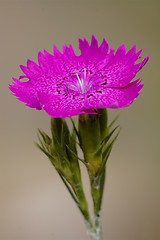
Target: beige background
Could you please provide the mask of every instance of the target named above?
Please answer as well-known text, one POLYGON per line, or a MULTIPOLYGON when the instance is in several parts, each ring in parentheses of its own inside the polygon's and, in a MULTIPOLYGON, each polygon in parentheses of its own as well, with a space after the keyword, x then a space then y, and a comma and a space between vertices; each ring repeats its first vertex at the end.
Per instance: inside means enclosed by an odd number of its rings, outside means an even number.
MULTIPOLYGON (((133 44, 137 44, 137 50, 143 48, 142 58, 149 54, 150 60, 137 77, 143 78, 144 87, 138 99, 131 107, 120 110, 109 110, 110 119, 119 112, 121 113, 119 120, 122 131, 108 162, 107 175, 103 205, 103 224, 104 240, 160 240, 160 179, 159 175, 160 169, 160 146, 159 142, 160 136, 159 92, 160 86, 159 70, 160 19, 160 6, 159 1, 103 1, 97 0, 73 1, 69 0, 51 1, 10 1, 0 1, 0 71, 1 75, 0 88, 0 107, 1 111, 0 120, 0 240, 87 240, 86 231, 82 217, 66 190, 58 176, 46 157, 32 144, 36 139, 36 129, 39 127, 49 132, 49 117, 43 112, 28 108, 11 95, 7 87, 11 80, 12 76, 18 77, 21 72, 18 66, 26 63, 27 58, 37 61, 37 51, 45 49, 50 52, 54 43, 61 49, 62 45, 71 43, 78 54, 78 37, 86 37, 89 41, 92 33, 96 35, 99 44, 105 36, 111 48, 116 48, 124 42, 127 48, 131 48, 133 44)), ((88 197, 88 180, 84 171, 84 174, 88 197)))

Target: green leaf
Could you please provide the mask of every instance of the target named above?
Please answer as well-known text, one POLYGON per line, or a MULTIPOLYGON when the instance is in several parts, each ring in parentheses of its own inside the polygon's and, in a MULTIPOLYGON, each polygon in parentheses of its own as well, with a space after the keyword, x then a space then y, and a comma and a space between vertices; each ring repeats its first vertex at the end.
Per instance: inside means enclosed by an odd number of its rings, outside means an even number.
POLYGON ((75 137, 76 139, 76 135, 74 131, 73 131, 71 135, 69 137, 69 143, 65 145, 68 158, 70 159, 74 156, 73 155, 69 150, 67 147, 67 146, 73 151, 76 156, 77 156, 77 152, 76 141, 75 137))
POLYGON ((94 154, 95 159, 96 158, 101 155, 103 147, 104 147, 104 146, 103 142, 94 154))
POLYGON ((63 150, 64 152, 65 150, 65 144, 64 137, 65 139, 64 132, 64 123, 62 119, 61 132, 60 139, 60 143, 63 150))
POLYGON ((100 127, 101 137, 102 137, 104 132, 107 127, 108 123, 108 118, 107 109, 99 109, 95 110, 99 113, 98 119, 99 118, 100 127))
POLYGON ((119 126, 117 126, 109 133, 107 132, 105 137, 104 137, 102 141, 103 143, 107 143, 115 131, 119 126))
POLYGON ((43 148, 49 150, 49 147, 52 141, 48 135, 44 132, 42 132, 39 128, 38 130, 38 134, 39 132, 38 137, 40 143, 43 148), (40 139, 42 138, 42 140, 40 139), (40 137, 41 135, 41 138, 40 137))
POLYGON ((117 115, 113 120, 108 126, 108 129, 110 129, 114 124, 117 120, 119 118, 120 114, 117 114, 117 115))
POLYGON ((38 133, 37 132, 37 136, 42 148, 45 149, 45 145, 43 143, 38 133))
POLYGON ((103 138, 101 145, 97 151, 95 153, 95 157, 99 155, 100 153, 101 155, 102 150, 104 147, 104 146, 109 140, 115 131, 119 126, 116 127, 107 135, 103 138))
POLYGON ((49 159, 54 159, 52 155, 43 148, 37 143, 35 141, 35 145, 46 155, 49 159))
POLYGON ((100 193, 99 208, 101 209, 103 195, 104 189, 105 179, 106 171, 106 167, 104 167, 101 173, 100 180, 100 193))
POLYGON ((102 172, 106 164, 108 158, 112 149, 112 147, 119 134, 121 129, 120 129, 112 141, 108 144, 103 153, 103 161, 102 165, 97 174, 97 175, 101 174, 99 173, 102 172))
POLYGON ((70 118, 71 122, 72 122, 73 128, 77 136, 79 141, 79 145, 82 150, 82 145, 80 143, 80 136, 78 131, 72 118, 70 118))
POLYGON ((45 137, 40 129, 38 127, 38 131, 42 138, 45 143, 45 137))
POLYGON ((60 144, 61 142, 61 137, 62 131, 63 119, 61 118, 51 118, 51 127, 52 139, 54 142, 55 137, 60 144))
POLYGON ((72 191, 69 185, 63 175, 58 171, 58 173, 66 187, 70 194, 73 199, 78 207, 79 209, 79 204, 78 200, 77 200, 75 195, 72 191))
POLYGON ((73 155, 75 157, 81 161, 81 162, 87 166, 87 164, 84 160, 80 158, 72 151, 68 145, 66 145, 66 146, 73 155))

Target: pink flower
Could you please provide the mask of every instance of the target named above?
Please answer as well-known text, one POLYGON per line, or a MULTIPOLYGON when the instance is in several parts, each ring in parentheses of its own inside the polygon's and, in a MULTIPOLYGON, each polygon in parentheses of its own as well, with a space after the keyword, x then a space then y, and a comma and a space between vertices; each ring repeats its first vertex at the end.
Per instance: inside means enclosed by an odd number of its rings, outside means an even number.
POLYGON ((38 57, 39 66, 34 62, 30 60, 27 61, 27 67, 20 65, 21 68, 25 75, 21 76, 17 79, 13 78, 13 85, 9 85, 10 89, 17 98, 28 106, 39 110, 44 109, 51 117, 68 117, 84 113, 91 114, 96 112, 92 110, 100 108, 120 108, 129 106, 138 95, 143 86, 140 79, 133 82, 131 82, 139 70, 145 65, 149 58, 148 55, 142 62, 135 64, 142 50, 136 53, 136 48, 135 44, 126 54, 124 44, 119 47, 115 54, 113 49, 108 52, 109 48, 105 38, 99 48, 96 38, 92 35, 91 46, 85 38, 84 40, 79 39, 79 48, 81 52, 80 56, 76 56, 71 45, 68 47, 64 45, 62 54, 54 45, 54 56, 44 50, 44 53, 39 52, 38 57), (28 78, 28 82, 22 82, 23 78, 28 78))

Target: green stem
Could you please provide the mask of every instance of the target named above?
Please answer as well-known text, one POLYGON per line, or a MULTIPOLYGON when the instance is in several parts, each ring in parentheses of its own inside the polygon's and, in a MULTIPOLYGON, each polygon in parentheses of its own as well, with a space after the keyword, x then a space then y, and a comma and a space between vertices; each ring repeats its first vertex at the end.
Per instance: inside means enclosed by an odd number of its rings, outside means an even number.
POLYGON ((100 213, 103 193, 104 185, 105 174, 105 170, 98 172, 101 167, 103 159, 102 158, 102 149, 103 147, 101 143, 102 141, 102 135, 103 131, 106 126, 107 119, 107 115, 94 115, 92 116, 83 114, 85 115, 79 115, 79 126, 80 144, 81 144, 84 155, 85 162, 87 163, 87 167, 90 180, 91 192, 92 197, 93 201, 94 211, 94 221, 93 228, 91 232, 90 236, 92 240, 102 240, 102 233, 101 218, 100 213))
POLYGON ((93 201, 94 211, 94 222, 95 238, 92 239, 98 240, 102 240, 102 234, 101 217, 101 208, 103 193, 104 188, 105 174, 105 169, 104 172, 101 173, 101 175, 95 176, 94 176, 89 173, 90 178, 91 192, 92 197, 93 201))
POLYGON ((85 220, 89 226, 91 228, 92 228, 92 224, 91 219, 89 213, 87 201, 84 193, 82 185, 79 182, 78 184, 74 186, 74 191, 79 201, 79 207, 83 215, 85 220))
POLYGON ((88 205, 83 188, 81 177, 81 173, 78 162, 74 161, 72 161, 71 166, 72 166, 73 174, 72 183, 71 185, 74 192, 78 200, 79 208, 84 218, 88 229, 92 229, 93 228, 92 223, 89 212, 88 207, 88 205))

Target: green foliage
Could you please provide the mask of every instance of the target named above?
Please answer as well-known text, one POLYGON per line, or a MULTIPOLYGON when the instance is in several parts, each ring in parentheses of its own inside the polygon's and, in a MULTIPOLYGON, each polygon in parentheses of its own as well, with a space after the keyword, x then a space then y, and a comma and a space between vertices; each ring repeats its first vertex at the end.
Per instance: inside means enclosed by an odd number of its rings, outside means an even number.
POLYGON ((39 143, 35 144, 48 158, 57 171, 64 184, 83 215, 88 226, 93 235, 102 233, 97 233, 98 229, 101 229, 100 222, 100 213, 104 189, 106 170, 106 164, 111 151, 120 131, 119 126, 112 128, 118 117, 118 115, 109 125, 108 122, 107 110, 103 109, 97 110, 97 115, 90 115, 84 114, 79 116, 78 128, 72 118, 70 119, 72 124, 72 130, 70 131, 65 119, 57 118, 51 118, 51 138, 44 132, 38 129, 38 137, 39 143), (79 162, 82 162, 86 166, 89 176, 94 209, 94 223, 92 223, 88 209, 88 206, 82 184, 79 162), (84 159, 82 159, 78 156, 77 149, 78 144, 82 150, 84 155, 84 159))

